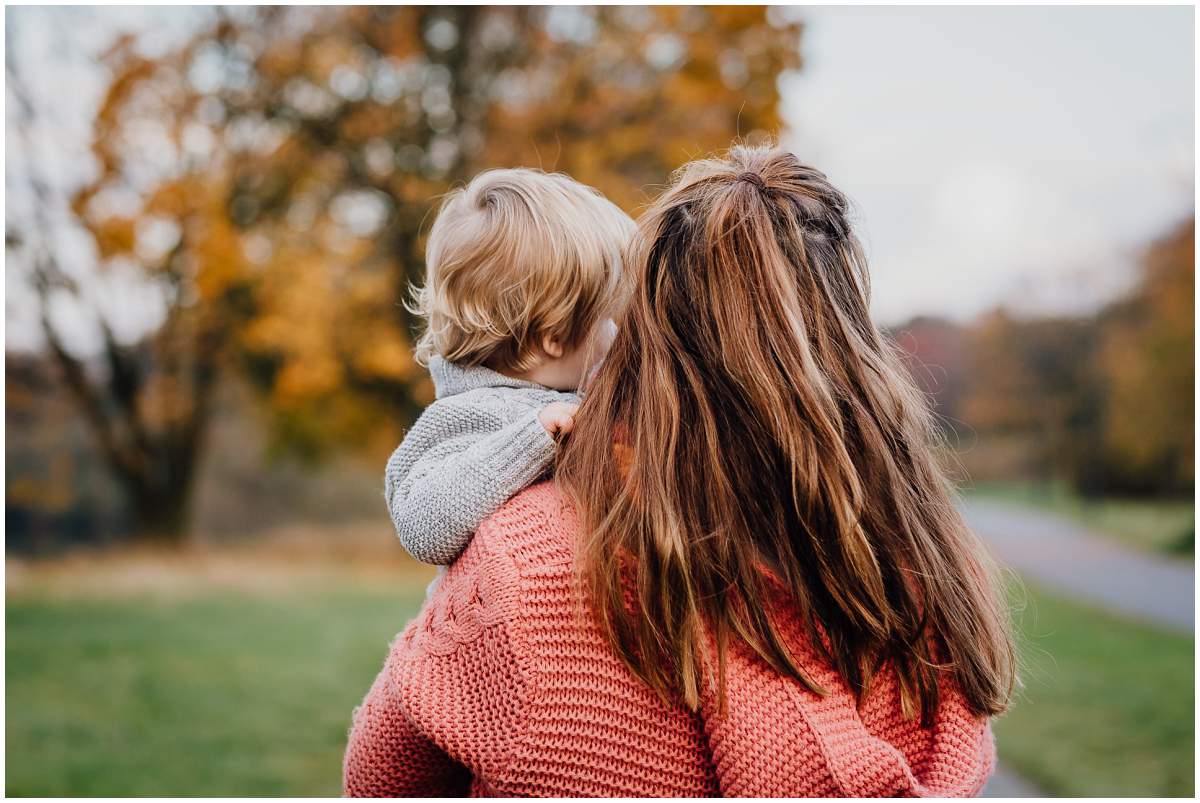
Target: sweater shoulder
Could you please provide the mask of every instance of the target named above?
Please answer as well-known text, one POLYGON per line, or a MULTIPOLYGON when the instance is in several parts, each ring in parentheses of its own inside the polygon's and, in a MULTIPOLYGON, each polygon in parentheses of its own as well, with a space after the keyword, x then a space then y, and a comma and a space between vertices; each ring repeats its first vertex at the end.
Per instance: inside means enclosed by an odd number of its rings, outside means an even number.
POLYGON ((503 642, 510 661, 528 671, 540 648, 528 635, 545 621, 564 622, 570 620, 576 516, 553 482, 545 480, 517 494, 481 523, 463 553, 450 565, 424 607, 419 644, 421 651, 445 655, 490 634, 503 642))
POLYGON ((507 557, 519 575, 525 575, 531 572, 543 573, 570 567, 573 560, 578 525, 575 510, 552 479, 531 486, 514 496, 481 524, 474 539, 484 551, 507 557))
POLYGON ((489 411, 534 408, 541 408, 554 401, 578 401, 578 397, 571 394, 538 388, 480 387, 441 397, 430 404, 427 410, 434 409, 441 411, 459 411, 482 410, 489 411))
POLYGON ((425 426, 442 426, 449 420, 466 418, 477 424, 500 426, 507 417, 505 413, 513 407, 513 399, 505 396, 492 389, 481 388, 437 399, 427 406, 418 419, 414 427, 425 426))
POLYGON ((453 439, 482 437, 501 430, 517 416, 536 407, 535 403, 521 400, 520 396, 505 396, 491 388, 482 388, 438 399, 426 407, 408 430, 388 461, 389 475, 404 473, 410 465, 432 450, 453 439))
POLYGON ((534 485, 513 497, 482 523, 464 551, 447 569, 416 618, 404 633, 398 646, 409 655, 427 654, 447 656, 483 638, 489 631, 500 634, 511 657, 522 663, 529 649, 522 636, 525 620, 538 614, 528 602, 531 585, 548 586, 560 591, 567 589, 571 574, 575 528, 575 516, 551 480, 534 485))

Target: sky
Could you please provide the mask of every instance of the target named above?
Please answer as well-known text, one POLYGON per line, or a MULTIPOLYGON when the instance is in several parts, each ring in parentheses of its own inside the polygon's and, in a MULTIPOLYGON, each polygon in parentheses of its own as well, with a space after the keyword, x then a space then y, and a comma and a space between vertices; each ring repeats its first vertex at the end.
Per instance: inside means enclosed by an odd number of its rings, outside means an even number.
POLYGON ((1024 314, 1087 312, 1125 288, 1140 247, 1194 211, 1194 10, 1189 7, 1024 7, 818 7, 793 10, 806 24, 803 42, 804 70, 780 82, 790 146, 853 199, 872 266, 872 314, 884 325, 921 313, 936 313, 963 320, 1000 303, 1024 314))
MULTIPOLYGON (((782 140, 851 196, 872 267, 872 309, 877 322, 891 326, 917 314, 937 314, 963 321, 1000 303, 1023 314, 1088 313, 1128 285, 1139 248, 1194 211, 1194 10, 1189 7, 943 7, 803 7, 780 11, 804 20, 803 70, 779 79, 787 130, 782 140)), ((47 115, 34 137, 55 182, 66 190, 88 177, 90 123, 107 79, 93 59, 120 31, 139 32, 151 53, 183 38, 199 12, 185 7, 7 8, 7 44, 47 115)), ((6 344, 14 348, 37 343, 32 297, 10 270, 6 271, 6 344)), ((136 330, 140 300, 135 286, 118 284, 108 289, 108 303, 136 330)), ((23 166, 11 143, 6 148, 6 186, 12 188, 23 166)), ((7 215, 11 225, 24 215, 17 193, 9 193, 7 215)), ((84 255, 89 249, 65 232, 63 246, 84 255)), ((8 109, 10 140, 13 103, 8 109)))

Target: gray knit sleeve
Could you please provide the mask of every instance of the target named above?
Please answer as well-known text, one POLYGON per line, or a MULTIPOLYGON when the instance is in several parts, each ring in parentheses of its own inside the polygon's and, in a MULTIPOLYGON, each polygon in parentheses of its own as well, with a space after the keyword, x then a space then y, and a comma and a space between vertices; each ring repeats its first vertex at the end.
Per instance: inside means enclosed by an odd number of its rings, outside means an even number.
POLYGON ((385 496, 397 534, 404 547, 419 561, 440 565, 451 563, 465 547, 479 524, 513 495, 539 478, 554 462, 555 442, 537 419, 537 408, 529 406, 505 409, 474 405, 436 404, 422 415, 389 459, 385 475, 385 496))

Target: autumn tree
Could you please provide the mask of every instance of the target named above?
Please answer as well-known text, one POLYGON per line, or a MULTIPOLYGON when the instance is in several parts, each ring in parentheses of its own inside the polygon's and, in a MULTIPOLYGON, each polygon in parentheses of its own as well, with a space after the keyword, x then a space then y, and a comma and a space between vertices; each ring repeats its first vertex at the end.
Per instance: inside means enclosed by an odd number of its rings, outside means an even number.
POLYGON ((1096 418, 1097 395, 1092 364, 1096 328, 1093 320, 1085 317, 1050 317, 1020 318, 1001 308, 988 312, 973 323, 968 334, 964 370, 968 373, 961 409, 964 423, 974 430, 979 449, 992 458, 999 473, 1022 473, 1027 476, 1075 481, 1082 466, 1095 457, 1093 439, 1089 437, 1096 418))
POLYGON ((1194 221, 1187 220, 1147 248, 1138 263, 1136 280, 1130 290, 1091 316, 1019 318, 1000 308, 981 317, 969 326, 964 370, 966 388, 961 407, 963 422, 977 433, 978 453, 969 457, 979 465, 1008 449, 1013 459, 991 459, 989 468, 1004 474, 1063 480, 1077 491, 1091 495, 1188 494, 1194 487, 1194 221))
MULTIPOLYGON (((7 223, 6 250, 22 268, 35 294, 41 331, 48 351, 107 468, 122 489, 141 536, 173 543, 184 528, 187 498, 209 416, 217 366, 226 337, 222 304, 200 305, 182 291, 186 268, 178 259, 180 247, 167 248, 151 256, 145 248, 135 253, 133 222, 117 219, 91 229, 105 273, 133 274, 163 306, 162 323, 138 342, 125 342, 115 334, 113 305, 100 302, 113 288, 95 280, 96 266, 63 265, 53 242, 59 230, 51 223, 55 191, 47 164, 39 164, 32 140, 36 110, 23 77, 11 60, 5 64, 9 92, 16 108, 9 128, 10 144, 24 159, 23 172, 32 218, 21 227, 7 223), (64 308, 94 324, 96 344, 84 355, 66 345, 61 317, 53 313, 64 308)), ((53 393, 46 387, 41 406, 24 399, 29 415, 36 408, 45 418, 53 393)), ((204 251, 220 248, 219 231, 205 238, 204 251)), ((154 314, 153 303, 143 296, 141 315, 154 314)), ((6 372, 8 380, 21 378, 6 372)))
MULTIPOLYGON (((119 40, 103 60, 113 77, 93 127, 98 176, 76 195, 71 208, 95 241, 102 271, 129 271, 158 293, 160 324, 139 343, 121 343, 102 326, 104 365, 91 366, 63 346, 49 317, 44 317, 48 341, 115 474, 123 480, 144 529, 175 538, 182 530, 191 473, 203 443, 213 384, 221 371, 235 370, 260 389, 276 445, 315 457, 334 447, 386 450, 431 389, 411 359, 412 323, 400 302, 422 270, 422 227, 437 196, 486 167, 524 165, 567 171, 633 212, 687 159, 729 145, 736 137, 763 138, 780 129, 778 76, 799 66, 799 24, 763 7, 265 7, 214 12, 213 22, 180 47, 160 57, 143 56, 132 39, 119 40)), ((87 294, 45 259, 33 271, 46 304, 54 293, 87 294)))
POLYGON ((1105 472, 1087 477, 1097 490, 1191 494, 1194 483, 1194 219, 1188 219, 1147 248, 1139 264, 1139 280, 1132 293, 1109 306, 1101 315, 1103 333, 1097 354, 1097 368, 1104 397, 1104 407, 1098 435, 1103 448, 1105 472))

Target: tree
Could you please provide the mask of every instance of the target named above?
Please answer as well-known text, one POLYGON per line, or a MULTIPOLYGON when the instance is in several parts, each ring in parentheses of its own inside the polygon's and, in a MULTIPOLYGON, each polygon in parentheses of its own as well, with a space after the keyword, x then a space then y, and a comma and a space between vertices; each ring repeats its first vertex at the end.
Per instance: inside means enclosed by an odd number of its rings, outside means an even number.
POLYGON ((968 385, 968 374, 965 370, 967 332, 964 327, 952 321, 934 316, 917 316, 892 329, 889 334, 900 348, 902 357, 916 384, 931 399, 942 433, 957 438, 962 436, 961 404, 968 385))
MULTIPOLYGON (((177 247, 138 267, 162 289, 166 312, 162 325, 141 343, 122 343, 115 334, 110 315, 87 296, 96 294, 99 285, 84 281, 87 272, 76 265, 64 269, 52 244, 56 232, 49 218, 55 194, 44 165, 25 164, 25 174, 32 201, 32 224, 24 232, 9 224, 5 243, 10 255, 22 257, 39 306, 39 319, 46 346, 109 471, 124 491, 142 537, 173 543, 182 531, 193 473, 208 420, 218 358, 225 340, 221 304, 208 306, 190 303, 179 291, 182 279, 177 247), (57 303, 66 299, 75 302, 75 309, 89 309, 98 333, 99 364, 92 364, 67 346, 52 313, 57 303)), ((6 64, 9 89, 18 109, 10 132, 16 134, 27 161, 33 162, 30 131, 36 112, 18 69, 10 59, 6 64)), ((133 231, 120 221, 106 221, 92 230, 101 258, 123 254, 133 243, 133 231)))
POLYGON ((1140 261, 1138 279, 1130 291, 1089 317, 1017 319, 1001 309, 983 316, 969 327, 967 350, 967 385, 962 404, 962 418, 980 433, 979 443, 993 456, 1015 443, 1018 460, 991 461, 1005 464, 998 473, 1025 472, 1041 478, 1058 477, 1085 494, 1190 494, 1194 485, 1194 220, 1187 220, 1147 248, 1140 261))
POLYGON ((965 370, 970 374, 962 403, 962 418, 978 432, 978 440, 999 474, 1023 473, 1042 478, 1061 478, 1073 483, 1096 461, 1098 453, 1093 435, 1099 398, 1092 366, 1096 326, 1092 318, 1016 318, 1002 308, 981 316, 969 329, 965 370))
POLYGON ((1131 294, 1101 312, 1103 332, 1097 358, 1097 369, 1106 399, 1099 434, 1108 470, 1094 481, 1099 489, 1130 492, 1191 493, 1194 482, 1194 219, 1188 219, 1151 245, 1141 258, 1139 282, 1131 294))
MULTIPOLYGON (((145 531, 179 537, 194 465, 203 442, 213 384, 221 370, 235 369, 260 389, 277 447, 316 458, 332 447, 388 448, 399 435, 399 425, 431 396, 427 379, 411 360, 412 323, 400 302, 422 270, 422 226, 437 195, 485 167, 527 165, 565 170, 632 210, 683 161, 727 145, 740 134, 759 138, 779 129, 777 76, 799 66, 799 25, 760 7, 527 8, 523 7, 266 7, 215 12, 212 25, 161 58, 144 56, 129 37, 117 42, 103 61, 114 76, 93 127, 98 176, 74 196, 71 209, 95 241, 102 270, 133 272, 161 298, 162 324, 140 343, 122 344, 102 325, 104 370, 95 370, 63 345, 49 316, 43 316, 48 341, 115 475, 123 480, 145 531)), ((58 292, 86 301, 86 291, 47 258, 37 258, 32 270, 45 308, 58 292)))

